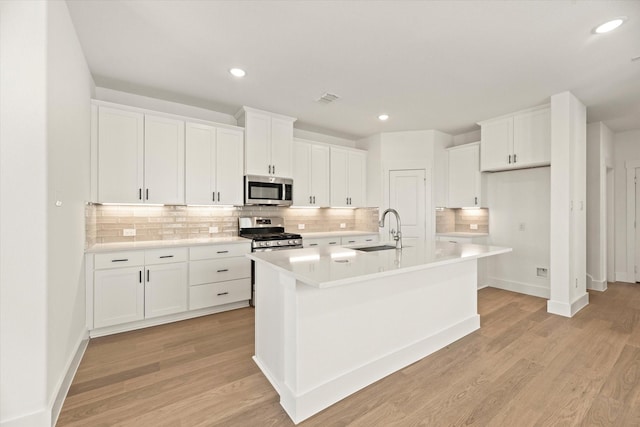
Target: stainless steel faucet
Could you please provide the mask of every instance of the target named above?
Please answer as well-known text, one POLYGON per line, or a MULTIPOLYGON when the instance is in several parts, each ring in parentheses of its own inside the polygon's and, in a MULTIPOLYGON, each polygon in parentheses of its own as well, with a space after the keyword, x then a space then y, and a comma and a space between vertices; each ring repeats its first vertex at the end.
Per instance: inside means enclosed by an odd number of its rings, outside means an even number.
POLYGON ((384 211, 381 216, 379 223, 379 227, 384 227, 385 216, 389 213, 393 213, 396 219, 397 225, 398 230, 397 231, 393 229, 391 231, 393 238, 396 242, 396 249, 402 249, 402 240, 401 225, 401 221, 400 217, 398 213, 395 209, 389 208, 384 211))

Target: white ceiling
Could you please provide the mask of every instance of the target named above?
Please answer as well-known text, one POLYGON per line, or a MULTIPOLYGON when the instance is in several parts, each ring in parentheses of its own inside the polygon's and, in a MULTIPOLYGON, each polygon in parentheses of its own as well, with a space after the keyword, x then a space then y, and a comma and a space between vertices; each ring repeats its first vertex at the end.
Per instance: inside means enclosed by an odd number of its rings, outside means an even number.
POLYGON ((603 121, 615 131, 640 129, 640 60, 631 61, 640 55, 640 1, 557 0, 537 1, 110 1, 67 0, 71 15, 93 76, 98 86, 189 104, 231 114, 245 105, 299 118, 296 127, 353 138, 358 138, 384 131, 436 129, 455 135, 477 129, 475 122, 547 102, 552 94, 570 90, 588 106, 588 122, 603 121), (595 35, 590 31, 598 24, 624 14, 629 20, 612 34, 595 35), (314 101, 326 91, 341 97, 329 106, 314 101), (235 65, 245 69, 248 75, 242 80, 231 77, 227 70, 235 65), (384 124, 376 119, 383 111, 392 117, 384 124))

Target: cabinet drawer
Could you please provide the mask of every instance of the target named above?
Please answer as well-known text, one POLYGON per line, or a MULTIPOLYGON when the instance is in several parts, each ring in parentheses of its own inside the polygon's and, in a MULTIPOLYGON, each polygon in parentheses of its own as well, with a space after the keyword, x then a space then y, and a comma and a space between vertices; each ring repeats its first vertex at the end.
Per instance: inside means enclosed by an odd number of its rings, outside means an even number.
POLYGON ((376 235, 363 235, 361 236, 347 236, 341 238, 341 244, 343 245, 360 244, 364 244, 369 243, 378 242, 380 236, 376 235))
POLYGON ((172 248, 168 249, 163 249, 145 250, 145 265, 151 265, 162 264, 178 262, 185 262, 187 259, 187 248, 172 248))
POLYGON ((137 266, 143 265, 145 260, 145 255, 144 251, 125 251, 121 252, 107 253, 94 254, 94 269, 104 269, 137 266))
POLYGON ((333 237, 331 238, 315 238, 303 239, 303 247, 314 247, 333 246, 337 246, 341 245, 341 237, 333 237))
POLYGON ((250 260, 243 257, 236 257, 227 259, 215 260, 200 260, 190 262, 189 271, 189 285, 198 285, 208 283, 218 282, 251 277, 251 267, 250 260))
POLYGON ((247 243, 229 244, 225 244, 209 246, 190 247, 189 252, 190 260, 196 260, 211 259, 243 256, 251 252, 250 241, 247 239, 247 243))
POLYGON ((192 310, 219 305, 245 300, 249 300, 251 296, 251 282, 249 278, 243 278, 245 279, 233 280, 217 283, 212 283, 194 286, 189 287, 189 309, 192 310))

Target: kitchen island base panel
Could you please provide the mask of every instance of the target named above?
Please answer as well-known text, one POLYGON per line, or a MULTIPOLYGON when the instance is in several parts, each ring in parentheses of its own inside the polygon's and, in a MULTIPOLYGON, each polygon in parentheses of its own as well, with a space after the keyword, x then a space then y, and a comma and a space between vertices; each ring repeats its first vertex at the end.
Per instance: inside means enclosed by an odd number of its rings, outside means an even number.
POLYGON ((256 262, 256 348, 255 361, 281 397, 281 404, 294 422, 298 423, 364 387, 429 355, 479 328, 476 282, 477 261, 473 259, 437 267, 366 280, 347 285, 323 289, 307 285, 263 262, 256 262))

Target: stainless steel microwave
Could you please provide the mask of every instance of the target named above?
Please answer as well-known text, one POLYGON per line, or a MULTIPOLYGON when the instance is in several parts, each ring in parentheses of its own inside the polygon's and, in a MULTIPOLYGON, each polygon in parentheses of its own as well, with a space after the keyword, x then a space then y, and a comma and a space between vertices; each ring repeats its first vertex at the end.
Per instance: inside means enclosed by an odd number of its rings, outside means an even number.
POLYGON ((261 205, 290 206, 292 203, 293 187, 293 180, 288 178, 282 178, 267 176, 246 175, 244 178, 244 197, 245 205, 261 205))

